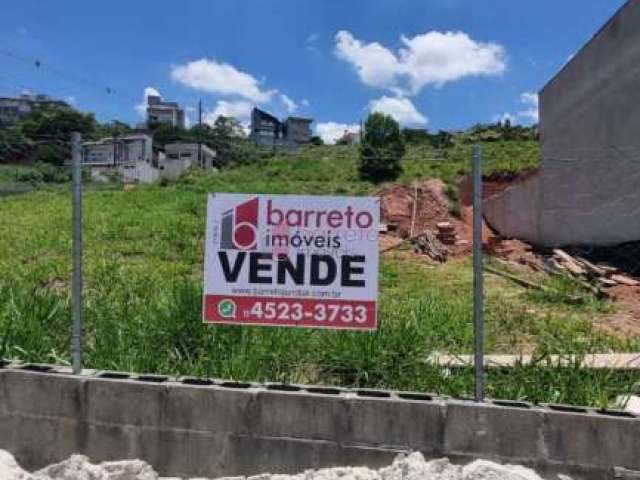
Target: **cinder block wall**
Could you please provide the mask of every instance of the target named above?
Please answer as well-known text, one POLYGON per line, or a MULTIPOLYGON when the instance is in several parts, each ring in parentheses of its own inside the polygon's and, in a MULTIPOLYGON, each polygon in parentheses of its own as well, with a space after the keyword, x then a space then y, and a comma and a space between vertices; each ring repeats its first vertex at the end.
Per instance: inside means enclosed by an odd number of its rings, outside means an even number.
POLYGON ((495 402, 484 404, 453 400, 412 393, 308 387, 275 384, 259 385, 230 382, 93 372, 74 377, 65 368, 11 364, 0 370, 0 448, 11 451, 25 468, 36 469, 81 452, 95 461, 131 458, 143 458, 164 475, 216 477, 266 472, 293 473, 312 468, 342 465, 382 466, 390 463, 399 452, 419 450, 430 458, 445 456, 462 461, 482 458, 527 464, 554 478, 557 471, 572 474, 578 479, 605 479, 614 465, 640 471, 640 419, 622 412, 597 413, 593 410, 559 406, 539 407, 517 402, 495 402))

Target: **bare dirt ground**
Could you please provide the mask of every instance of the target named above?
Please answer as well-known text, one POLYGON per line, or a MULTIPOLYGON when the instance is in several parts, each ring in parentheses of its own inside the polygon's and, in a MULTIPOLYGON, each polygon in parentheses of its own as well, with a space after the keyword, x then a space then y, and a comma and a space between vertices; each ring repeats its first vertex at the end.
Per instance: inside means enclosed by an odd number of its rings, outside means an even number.
MULTIPOLYGON (((381 222, 397 226, 397 231, 380 236, 380 247, 383 251, 397 246, 411 236, 419 235, 427 230, 436 231, 438 223, 447 222, 454 226, 457 239, 455 245, 447 246, 451 257, 462 257, 470 255, 472 250, 472 223, 473 219, 472 196, 472 185, 469 177, 463 177, 458 181, 459 217, 453 214, 452 202, 446 192, 446 186, 439 178, 405 185, 393 184, 381 188, 377 193, 381 200, 381 222)), ((614 303, 615 312, 603 315, 594 320, 594 325, 604 331, 622 338, 632 335, 640 335, 640 287, 619 285, 606 290, 614 303)), ((526 243, 515 239, 502 239, 483 221, 483 242, 486 254, 509 262, 523 272, 544 274, 544 262, 545 252, 537 251, 526 243)), ((607 253, 607 257, 613 259, 612 263, 623 273, 636 278, 640 277, 640 244, 637 251, 627 245, 607 253)), ((536 173, 532 171, 519 176, 493 177, 483 180, 483 197, 487 198, 536 173)), ((602 252, 597 252, 595 260, 602 260, 602 252)))
POLYGON ((434 179, 422 182, 415 182, 410 185, 393 185, 382 188, 377 194, 381 200, 381 218, 384 223, 397 226, 397 231, 395 235, 384 235, 382 243, 390 246, 394 244, 393 237, 405 239, 423 233, 427 230, 436 231, 438 222, 450 222, 454 227, 458 239, 456 244, 447 247, 451 256, 464 256, 471 253, 471 241, 472 235, 471 224, 461 218, 457 218, 451 213, 452 203, 446 193, 446 185, 440 179, 434 179), (417 199, 414 217, 414 197, 417 199))
POLYGON ((640 287, 636 287, 619 285, 610 289, 610 292, 615 302, 616 310, 615 312, 596 319, 595 324, 598 328, 608 333, 624 338, 624 337, 640 335, 640 287))

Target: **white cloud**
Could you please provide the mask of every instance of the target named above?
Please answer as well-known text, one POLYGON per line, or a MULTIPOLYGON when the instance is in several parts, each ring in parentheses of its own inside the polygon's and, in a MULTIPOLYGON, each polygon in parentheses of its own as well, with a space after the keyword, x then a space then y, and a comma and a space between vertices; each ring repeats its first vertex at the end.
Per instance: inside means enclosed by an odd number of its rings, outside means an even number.
POLYGON ((519 96, 519 101, 525 108, 516 114, 508 113, 509 112, 494 116, 493 121, 503 123, 508 118, 513 126, 514 125, 523 121, 527 123, 539 123, 539 97, 537 93, 531 92, 524 92, 519 96))
POLYGON ((539 98, 537 93, 529 92, 523 92, 520 97, 520 102, 528 108, 519 112, 518 111, 518 116, 533 123, 538 123, 539 119, 539 98))
POLYGON ((298 105, 291 98, 284 94, 279 94, 279 97, 281 102, 288 113, 293 113, 298 109, 298 105))
POLYGON ((343 136, 347 132, 352 132, 356 133, 359 132, 359 126, 356 124, 350 124, 331 122, 325 122, 323 123, 318 123, 315 128, 316 134, 320 136, 325 143, 329 144, 333 144, 343 136))
POLYGON ((395 55, 386 48, 376 42, 365 44, 354 38, 350 32, 346 31, 339 31, 335 37, 335 53, 337 57, 350 63, 355 67, 362 82, 367 85, 380 88, 393 86, 399 70, 398 60, 395 55))
POLYGON ((212 59, 203 58, 185 64, 173 67, 171 73, 172 78, 186 86, 205 92, 223 95, 238 96, 257 102, 268 102, 275 91, 263 91, 259 81, 250 74, 243 72, 228 64, 218 62, 212 59))
POLYGON ((408 98, 400 97, 392 97, 384 96, 370 102, 369 107, 372 112, 381 112, 391 116, 402 125, 427 125, 428 119, 416 109, 413 103, 408 98))
POLYGON ((308 100, 305 98, 306 99, 302 99, 301 104, 304 107, 309 107, 310 104, 308 100))
POLYGON ((339 31, 335 37, 336 46, 335 51, 337 57, 353 65, 363 83, 372 87, 390 89, 396 93, 402 92, 416 94, 427 85, 441 86, 449 82, 470 76, 497 76, 503 74, 506 69, 506 53, 503 46, 493 43, 476 42, 463 32, 441 32, 433 31, 411 37, 402 36, 401 40, 404 46, 396 53, 376 42, 366 44, 357 39, 348 31, 339 31))
POLYGON ((136 112, 142 117, 146 117, 147 101, 148 96, 161 96, 160 92, 156 88, 149 86, 144 89, 143 98, 141 102, 135 106, 136 112))
POLYGON ((412 38, 402 37, 405 48, 400 50, 400 56, 403 72, 408 75, 411 88, 413 93, 417 93, 426 85, 432 84, 440 86, 446 83, 470 76, 495 76, 503 74, 506 69, 506 56, 504 47, 494 43, 482 43, 476 42, 463 32, 448 32, 444 33, 433 31, 412 38))
POLYGON ((238 120, 244 125, 249 124, 251 113, 253 106, 251 102, 245 100, 233 101, 219 100, 213 110, 206 112, 203 116, 203 122, 210 125, 213 125, 216 119, 221 115, 227 117, 232 117, 238 120))

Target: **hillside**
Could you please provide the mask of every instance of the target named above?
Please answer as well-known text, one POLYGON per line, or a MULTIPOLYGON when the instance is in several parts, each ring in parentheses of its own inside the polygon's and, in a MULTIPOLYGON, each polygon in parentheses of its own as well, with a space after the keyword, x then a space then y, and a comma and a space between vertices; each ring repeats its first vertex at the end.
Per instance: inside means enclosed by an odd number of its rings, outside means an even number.
MULTIPOLYGON (((381 299, 379 331, 374 333, 287 330, 263 328, 208 327, 201 324, 202 269, 206 193, 211 192, 236 192, 364 195, 380 188, 359 180, 356 174, 357 148, 346 146, 319 146, 215 172, 193 171, 175 183, 139 187, 125 192, 119 184, 103 187, 88 185, 85 196, 86 364, 90 368, 259 380, 323 383, 429 391, 465 396, 472 391, 472 374, 469 370, 443 371, 424 362, 433 352, 468 353, 472 351, 471 300, 471 264, 469 258, 456 258, 440 267, 404 248, 382 256, 380 281, 381 299)), ((0 198, 0 355, 36 362, 67 363, 69 358, 70 218, 70 192, 68 184, 0 198)), ((554 279, 555 294, 528 291, 497 277, 487 276, 487 350, 493 352, 537 351, 542 358, 549 353, 582 353, 607 350, 630 351, 637 349, 638 339, 622 339, 597 331, 590 318, 609 311, 611 306, 581 291, 582 303, 566 302, 562 292, 577 292, 577 286, 554 279)), ((631 387, 628 375, 533 367, 521 367, 508 375, 497 370, 489 374, 488 391, 491 396, 544 401, 602 404, 631 387)), ((409 146, 400 183, 416 179, 441 178, 456 199, 455 179, 469 171, 471 145, 464 144, 438 151, 427 145, 409 146)), ((537 143, 530 141, 484 142, 486 175, 510 176, 537 165, 537 143)))

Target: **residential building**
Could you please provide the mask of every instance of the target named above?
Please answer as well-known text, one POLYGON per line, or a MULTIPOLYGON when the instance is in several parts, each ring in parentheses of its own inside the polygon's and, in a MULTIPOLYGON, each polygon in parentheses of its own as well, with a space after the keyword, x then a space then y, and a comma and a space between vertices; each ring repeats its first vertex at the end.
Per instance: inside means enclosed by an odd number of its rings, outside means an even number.
POLYGON ((153 164, 155 159, 154 154, 152 137, 145 132, 117 137, 108 137, 95 142, 83 142, 83 165, 99 167, 114 167, 141 162, 153 164))
POLYGON ((288 117, 284 123, 284 136, 285 140, 292 144, 301 145, 310 143, 311 139, 311 130, 310 126, 313 121, 312 119, 300 117, 288 117))
POLYGON ((55 106, 63 108, 72 109, 68 103, 61 100, 52 99, 46 95, 38 94, 23 94, 16 97, 0 97, 0 124, 9 124, 18 120, 22 117, 35 110, 47 106, 55 106))
POLYGON ((345 129, 343 136, 336 141, 336 144, 341 145, 358 145, 361 141, 361 137, 360 132, 352 132, 345 129))
POLYGON ((200 156, 202 168, 214 168, 216 157, 216 152, 205 145, 199 145, 195 143, 176 143, 168 144, 163 148, 157 148, 153 146, 152 137, 146 133, 138 133, 129 135, 116 137, 109 137, 96 141, 83 143, 83 165, 90 168, 92 177, 99 178, 114 173, 121 175, 126 182, 135 181, 147 183, 163 178, 177 179, 187 169, 197 164, 200 156))
POLYGON ((164 146, 165 156, 163 161, 159 165, 162 177, 171 178, 178 178, 184 171, 193 166, 198 165, 202 168, 213 168, 216 163, 216 152, 207 146, 194 143, 171 143, 164 146))
POLYGON ((160 177, 159 163, 164 162, 164 152, 153 147, 152 137, 145 133, 137 133, 118 137, 108 137, 95 142, 83 142, 83 165, 90 168, 92 178, 98 179, 103 177, 107 174, 114 173, 121 175, 125 182, 136 181, 146 183, 157 181, 160 177))
POLYGON ((541 246, 584 245, 611 245, 640 240, 640 108, 640 9, 640 0, 629 0, 615 15, 562 69, 539 93, 541 167, 537 173, 513 185, 502 193, 487 200, 484 207, 485 216, 489 224, 505 237, 516 237, 541 246))
POLYGON ((312 119, 299 117, 289 117, 285 120, 281 121, 276 117, 268 113, 257 108, 253 108, 251 118, 251 128, 250 137, 259 145, 280 148, 296 148, 302 145, 310 143, 311 137, 311 131, 310 126, 313 121, 312 119))
POLYGON ((271 146, 280 141, 284 138, 284 131, 282 123, 274 116, 257 108, 253 108, 251 116, 251 129, 250 136, 257 144, 262 145, 271 146))
POLYGON ((149 95, 147 98, 147 123, 166 123, 176 127, 185 128, 185 119, 184 110, 180 108, 176 102, 163 102, 160 96, 149 95))

